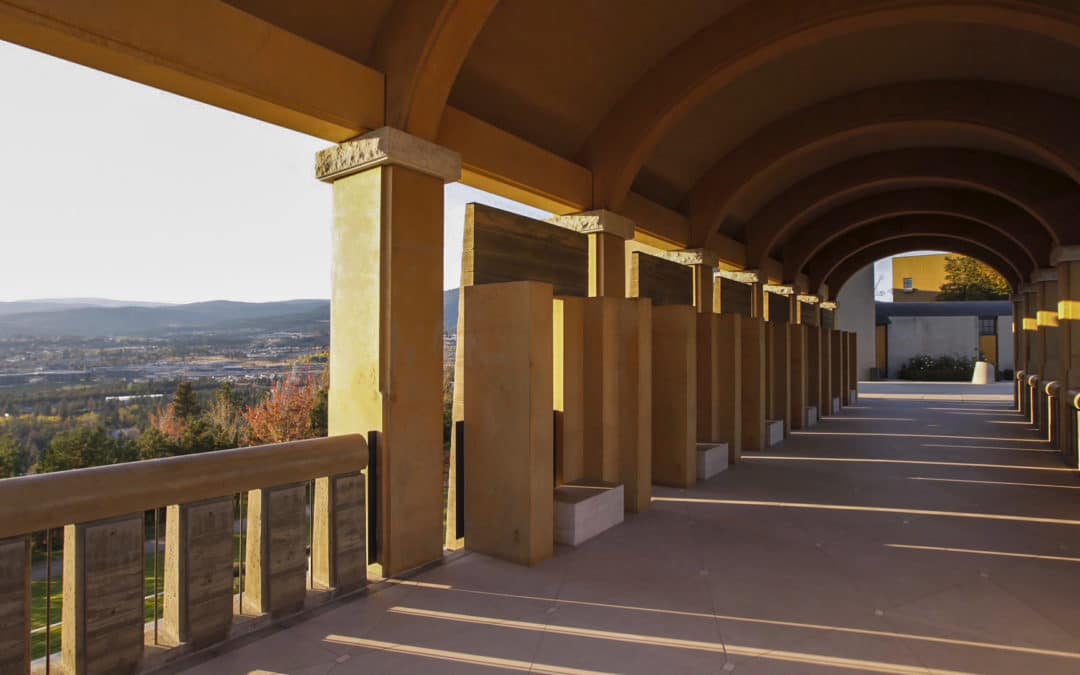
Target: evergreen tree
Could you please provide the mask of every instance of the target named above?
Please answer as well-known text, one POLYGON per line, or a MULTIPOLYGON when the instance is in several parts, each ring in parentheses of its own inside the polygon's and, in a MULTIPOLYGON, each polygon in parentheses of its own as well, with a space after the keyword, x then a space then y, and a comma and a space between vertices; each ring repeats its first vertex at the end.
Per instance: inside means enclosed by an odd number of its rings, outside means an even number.
POLYGON ((191 382, 184 381, 178 384, 173 397, 172 403, 174 416, 181 420, 189 420, 195 418, 200 414, 201 410, 191 382))
POLYGON ((59 433, 50 442, 40 467, 43 472, 48 472, 91 467, 129 461, 137 458, 134 448, 124 441, 111 438, 102 426, 79 428, 59 433))
POLYGON ((21 475, 24 470, 24 465, 25 453, 14 437, 10 435, 0 436, 0 479, 21 475))
POLYGON ((947 256, 945 264, 945 281, 936 299, 944 301, 954 301, 959 300, 968 301, 1005 299, 1009 297, 1009 286, 1005 279, 993 269, 973 258, 965 256, 947 256))

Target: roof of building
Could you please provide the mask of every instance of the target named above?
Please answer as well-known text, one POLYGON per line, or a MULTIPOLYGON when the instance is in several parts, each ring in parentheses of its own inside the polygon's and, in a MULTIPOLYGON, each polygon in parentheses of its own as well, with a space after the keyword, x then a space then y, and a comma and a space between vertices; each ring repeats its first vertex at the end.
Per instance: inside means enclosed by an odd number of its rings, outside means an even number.
POLYGON ((887 324, 890 317, 898 316, 913 317, 936 316, 1008 316, 1012 314, 1012 302, 1005 300, 993 301, 952 301, 930 302, 875 302, 876 324, 887 324))

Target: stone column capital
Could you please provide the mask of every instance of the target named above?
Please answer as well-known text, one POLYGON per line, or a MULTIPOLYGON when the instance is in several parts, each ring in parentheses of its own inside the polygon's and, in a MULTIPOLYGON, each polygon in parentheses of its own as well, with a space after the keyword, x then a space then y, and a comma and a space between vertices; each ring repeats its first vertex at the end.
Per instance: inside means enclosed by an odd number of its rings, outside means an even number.
POLYGON ((603 209, 594 210, 561 216, 557 216, 551 219, 554 224, 584 234, 604 233, 613 235, 624 240, 633 239, 635 231, 635 224, 632 220, 614 212, 603 209))
POLYGON ((700 248, 695 249, 685 249, 666 252, 665 257, 674 262, 689 266, 702 266, 714 268, 719 264, 719 256, 715 253, 706 249, 700 248))
POLYGON ((747 284, 754 284, 761 283, 762 277, 759 270, 753 269, 735 271, 731 270, 718 270, 716 276, 747 284))
POLYGON ((764 291, 785 296, 790 296, 796 293, 794 286, 788 285, 764 284, 763 287, 764 291))
POLYGON ((392 127, 383 127, 316 153, 315 169, 316 177, 321 181, 330 183, 348 176, 381 166, 400 166, 441 179, 446 183, 459 180, 461 175, 461 154, 392 127))
POLYGON ((1030 279, 1033 284, 1038 283, 1053 282, 1057 281, 1057 270, 1053 268, 1040 268, 1033 271, 1030 279))
POLYGON ((797 295, 797 301, 810 304, 818 304, 821 302, 821 298, 817 295, 809 294, 803 294, 801 293, 797 295))
POLYGON ((821 309, 833 311, 837 310, 838 304, 834 301, 824 301, 820 303, 821 309))
POLYGON ((1053 266, 1068 262, 1080 262, 1080 245, 1057 246, 1051 251, 1050 264, 1053 266))

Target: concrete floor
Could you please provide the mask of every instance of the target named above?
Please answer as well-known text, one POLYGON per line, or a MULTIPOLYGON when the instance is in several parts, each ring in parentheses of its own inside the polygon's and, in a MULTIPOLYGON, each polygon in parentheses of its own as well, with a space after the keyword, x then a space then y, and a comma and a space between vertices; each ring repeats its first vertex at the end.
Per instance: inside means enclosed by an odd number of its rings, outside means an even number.
POLYGON ((748 455, 743 463, 692 490, 656 489, 654 508, 574 550, 562 548, 554 559, 529 570, 469 553, 400 584, 384 583, 380 590, 187 670, 188 674, 257 673, 327 674, 520 672, 569 673, 1041 673, 1080 673, 1080 481, 1003 402, 868 399, 766 453, 748 455))

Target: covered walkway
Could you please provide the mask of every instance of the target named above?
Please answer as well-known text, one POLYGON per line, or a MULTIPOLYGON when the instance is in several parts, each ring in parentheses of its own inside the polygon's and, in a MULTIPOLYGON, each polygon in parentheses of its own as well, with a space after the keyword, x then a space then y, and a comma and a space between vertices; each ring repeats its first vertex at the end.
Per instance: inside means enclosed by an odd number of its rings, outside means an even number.
POLYGON ((1080 480, 1005 402, 961 399, 940 401, 867 398, 765 453, 747 453, 742 463, 691 490, 655 488, 653 507, 577 549, 560 548, 555 558, 529 569, 467 552, 404 582, 374 584, 366 596, 186 670, 190 674, 268 672, 313 674, 451 672, 809 673, 872 672, 1076 673, 1080 666, 1080 608, 1077 580, 1080 563, 1080 480))

